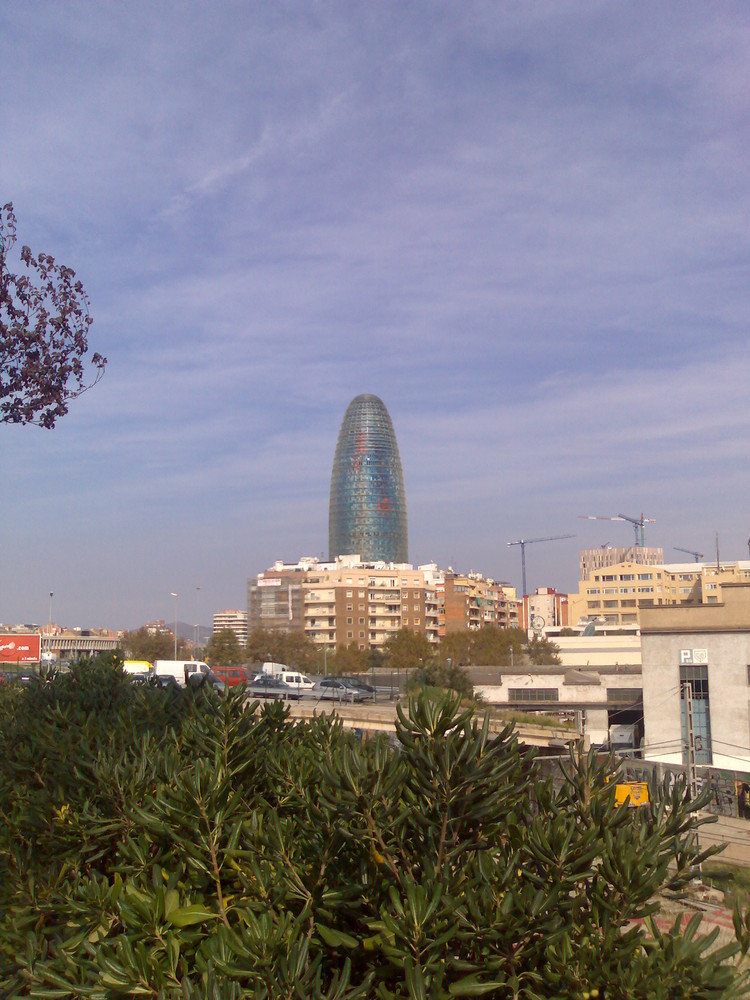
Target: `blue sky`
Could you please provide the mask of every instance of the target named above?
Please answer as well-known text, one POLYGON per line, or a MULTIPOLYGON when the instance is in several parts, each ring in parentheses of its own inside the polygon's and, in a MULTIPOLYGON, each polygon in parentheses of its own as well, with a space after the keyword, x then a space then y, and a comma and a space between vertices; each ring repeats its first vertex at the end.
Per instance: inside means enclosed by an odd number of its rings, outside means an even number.
POLYGON ((14 201, 20 241, 74 266, 92 300, 91 347, 110 359, 104 382, 76 402, 55 430, 0 428, 0 621, 46 621, 51 590, 56 621, 66 625, 128 627, 174 615, 174 590, 181 620, 208 624, 217 608, 244 606, 246 579, 278 559, 327 553, 328 490, 337 430, 350 399, 363 391, 379 394, 391 412, 405 469, 411 560, 471 569, 520 584, 520 555, 507 541, 574 532, 577 538, 527 548, 529 586, 575 587, 579 548, 631 543, 630 524, 579 521, 579 514, 647 514, 647 541, 679 561, 676 545, 712 554, 717 531, 723 559, 747 557, 749 412, 750 8, 743 3, 454 2, 309 3, 11 3, 0 8, 0 202, 14 201))

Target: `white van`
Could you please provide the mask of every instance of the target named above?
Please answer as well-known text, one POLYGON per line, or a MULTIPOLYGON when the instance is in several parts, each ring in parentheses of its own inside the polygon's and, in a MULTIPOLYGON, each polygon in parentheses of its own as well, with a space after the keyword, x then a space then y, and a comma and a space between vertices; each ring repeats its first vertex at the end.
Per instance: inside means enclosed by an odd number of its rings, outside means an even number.
POLYGON ((275 675, 285 683, 300 690, 312 690, 314 686, 314 682, 307 676, 298 672, 290 670, 287 670, 275 675))
POLYGON ((186 686, 192 676, 202 676, 212 680, 215 676, 208 664, 202 661, 188 660, 156 660, 154 664, 154 672, 157 677, 172 677, 179 686, 186 686))
POLYGON ((267 674, 276 678, 284 683, 301 691, 312 690, 314 686, 314 682, 307 676, 285 665, 268 662, 263 664, 263 668, 260 674, 267 674), (276 669, 266 669, 268 668, 278 668, 276 669))

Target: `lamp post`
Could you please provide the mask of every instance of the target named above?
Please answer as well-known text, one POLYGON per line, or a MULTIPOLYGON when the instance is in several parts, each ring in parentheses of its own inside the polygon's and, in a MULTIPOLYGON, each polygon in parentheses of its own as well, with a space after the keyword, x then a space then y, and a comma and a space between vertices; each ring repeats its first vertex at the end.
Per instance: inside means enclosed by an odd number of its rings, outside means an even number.
POLYGON ((46 658, 45 673, 49 669, 51 657, 51 641, 52 609, 52 604, 54 592, 49 592, 49 608, 48 621, 46 658))
POLYGON ((196 651, 196 659, 200 658, 201 639, 200 638, 200 615, 199 611, 200 593, 201 587, 196 585, 196 618, 198 623, 196 627, 197 632, 196 651))
POLYGON ((174 620, 174 660, 177 661, 177 612, 178 594, 171 591, 170 595, 175 599, 174 620))

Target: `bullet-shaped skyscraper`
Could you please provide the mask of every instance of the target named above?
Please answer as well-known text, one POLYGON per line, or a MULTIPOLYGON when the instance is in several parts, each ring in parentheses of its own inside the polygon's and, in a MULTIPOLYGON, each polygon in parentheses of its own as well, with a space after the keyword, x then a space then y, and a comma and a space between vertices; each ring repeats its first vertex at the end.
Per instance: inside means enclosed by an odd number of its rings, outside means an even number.
POLYGON ((363 561, 407 562, 408 543, 406 502, 403 474, 397 441, 390 416, 383 402, 375 395, 363 394, 354 398, 346 410, 338 436, 331 479, 329 514, 329 556, 332 561, 339 555, 359 554, 363 561))

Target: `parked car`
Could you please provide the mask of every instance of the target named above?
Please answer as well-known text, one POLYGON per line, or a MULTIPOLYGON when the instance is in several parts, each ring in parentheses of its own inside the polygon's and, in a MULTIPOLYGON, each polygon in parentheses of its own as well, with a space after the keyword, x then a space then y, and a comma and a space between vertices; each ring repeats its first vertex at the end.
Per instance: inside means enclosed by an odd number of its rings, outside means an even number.
POLYGON ((362 691, 345 679, 338 677, 324 677, 314 685, 313 694, 322 699, 329 699, 344 702, 358 702, 363 700, 363 696, 362 691))
POLYGON ((376 687, 365 681, 360 676, 342 676, 339 678, 347 683, 361 692, 363 699, 374 699, 376 695, 376 687))
POLYGON ((279 678, 268 674, 258 674, 249 683, 246 690, 252 697, 278 699, 300 699, 302 693, 279 678))

